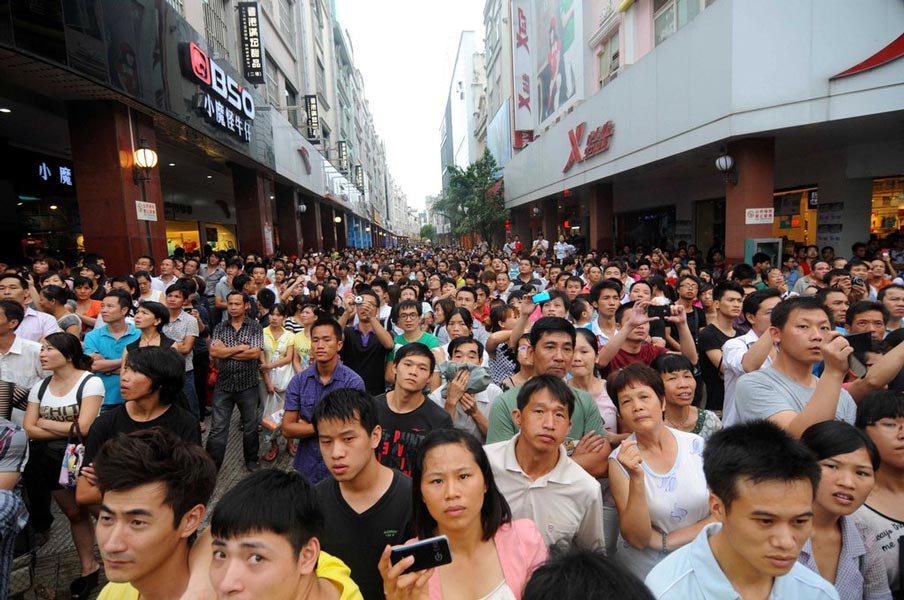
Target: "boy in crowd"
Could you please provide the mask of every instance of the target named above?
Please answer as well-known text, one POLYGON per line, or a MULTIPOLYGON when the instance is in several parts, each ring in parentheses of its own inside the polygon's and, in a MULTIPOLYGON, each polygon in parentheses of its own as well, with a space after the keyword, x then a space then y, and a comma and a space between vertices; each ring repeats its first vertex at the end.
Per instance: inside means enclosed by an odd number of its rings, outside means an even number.
MULTIPOLYGON (((324 516, 318 507, 316 492, 298 473, 266 469, 245 478, 223 495, 213 512, 210 528, 212 535, 209 569, 210 581, 219 599, 278 600, 360 600, 364 597, 350 576, 349 568, 340 560, 321 551, 320 539, 324 534, 324 516)), ((197 564, 202 570, 207 565, 197 564)))
POLYGON ((435 367, 435 356, 428 347, 418 341, 403 346, 396 351, 394 361, 395 385, 394 389, 375 398, 378 421, 382 429, 382 440, 376 452, 381 463, 410 475, 413 457, 426 435, 434 429, 453 428, 453 422, 448 413, 427 398, 424 391, 435 367))
POLYGON ((702 329, 699 334, 699 349, 702 377, 706 387, 706 405, 708 409, 722 411, 725 393, 723 377, 724 365, 722 348, 727 341, 738 336, 738 332, 733 326, 733 322, 741 313, 744 294, 742 287, 735 282, 729 281, 718 284, 713 291, 713 298, 716 310, 716 320, 702 329))
POLYGON ((203 520, 207 504, 216 484, 217 470, 212 460, 199 445, 188 443, 162 428, 157 427, 114 438, 102 447, 95 460, 95 472, 102 499, 96 530, 97 541, 104 563, 106 577, 110 581, 101 592, 98 600, 129 600, 182 597, 189 584, 189 541, 203 520))
POLYGON ((773 424, 760 421, 722 430, 711 437, 704 451, 704 471, 709 488, 711 513, 721 522, 707 525, 691 543, 675 551, 656 566, 646 578, 646 584, 659 600, 701 600, 713 598, 797 598, 811 600, 831 600, 839 598, 835 588, 797 560, 803 546, 812 531, 813 501, 820 477, 820 467, 809 451, 773 424))
POLYGON ((376 408, 372 398, 365 392, 343 388, 330 393, 315 408, 312 423, 315 429, 324 461, 332 476, 322 481, 316 486, 319 507, 325 518, 325 529, 330 534, 322 539, 322 548, 342 560, 351 568, 364 596, 369 599, 383 599, 383 585, 377 566, 385 545, 400 545, 414 536, 411 526, 411 479, 405 475, 380 464, 374 453, 382 438, 382 429, 377 422, 376 408))

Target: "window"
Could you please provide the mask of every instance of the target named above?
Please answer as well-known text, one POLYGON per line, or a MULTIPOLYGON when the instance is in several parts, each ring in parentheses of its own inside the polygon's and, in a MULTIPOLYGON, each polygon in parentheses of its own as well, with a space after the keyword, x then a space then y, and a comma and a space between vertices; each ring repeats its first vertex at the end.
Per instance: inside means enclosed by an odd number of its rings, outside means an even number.
POLYGON ((293 126, 298 127, 298 93, 287 81, 285 85, 285 96, 287 111, 286 116, 287 118, 293 126))
POLYGON ((280 109, 279 80, 278 74, 279 70, 275 63, 267 56, 265 72, 267 92, 269 102, 274 108, 280 109))
POLYGON ((316 78, 317 90, 321 95, 326 96, 326 79, 325 68, 322 62, 317 58, 316 65, 316 78))
POLYGON ((215 58, 220 58, 229 59, 229 47, 228 42, 225 0, 208 0, 204 2, 204 11, 205 33, 209 48, 213 50, 215 58))
POLYGON ((289 0, 279 0, 279 22, 280 30, 293 47, 295 41, 294 4, 289 0))
POLYGON ((654 24, 655 42, 657 46, 697 16, 704 6, 704 0, 654 0, 654 24))
POLYGON ((183 0, 166 0, 169 5, 176 10, 179 14, 184 16, 183 0))
POLYGON ((320 4, 320 0, 312 0, 312 6, 318 25, 322 30, 323 26, 323 22, 322 9, 320 4))
POLYGON ((617 31, 603 43, 601 52, 598 55, 599 65, 599 83, 600 87, 607 85, 610 81, 616 78, 619 67, 619 37, 617 31))

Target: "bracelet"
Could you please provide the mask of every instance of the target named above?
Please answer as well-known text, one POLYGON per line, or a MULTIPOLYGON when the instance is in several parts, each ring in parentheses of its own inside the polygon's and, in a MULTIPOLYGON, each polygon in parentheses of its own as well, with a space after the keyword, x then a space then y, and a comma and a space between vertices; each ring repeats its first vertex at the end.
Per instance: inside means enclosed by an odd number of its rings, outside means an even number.
POLYGON ((662 532, 662 550, 663 552, 667 552, 669 551, 668 546, 668 533, 664 532, 662 532))

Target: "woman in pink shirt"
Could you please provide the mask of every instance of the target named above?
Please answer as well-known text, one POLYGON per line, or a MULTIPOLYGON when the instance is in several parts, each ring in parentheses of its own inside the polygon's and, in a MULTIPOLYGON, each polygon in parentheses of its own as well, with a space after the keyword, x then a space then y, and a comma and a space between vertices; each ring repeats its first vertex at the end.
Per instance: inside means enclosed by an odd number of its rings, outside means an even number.
POLYGON ((526 519, 512 521, 509 505, 496 487, 489 462, 478 440, 466 432, 452 429, 432 431, 422 442, 412 473, 413 519, 418 539, 424 539, 439 535, 448 536, 453 562, 431 570, 401 574, 414 561, 411 556, 391 566, 389 559, 390 547, 386 547, 379 566, 388 600, 417 598, 434 600, 460 598, 478 598, 482 600, 520 599, 525 585, 533 569, 547 559, 547 549, 533 521, 526 519))

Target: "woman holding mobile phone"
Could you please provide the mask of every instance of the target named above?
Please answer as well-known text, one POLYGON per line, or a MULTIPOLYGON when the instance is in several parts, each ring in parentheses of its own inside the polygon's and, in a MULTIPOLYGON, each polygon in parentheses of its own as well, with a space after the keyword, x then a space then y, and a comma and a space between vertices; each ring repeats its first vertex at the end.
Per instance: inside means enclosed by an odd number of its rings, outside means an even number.
POLYGON ((415 561, 411 555, 392 565, 390 559, 391 549, 387 545, 379 564, 387 600, 480 598, 486 600, 520 599, 530 573, 547 558, 547 549, 535 524, 529 519, 512 520, 510 508, 496 486, 488 459, 479 441, 468 433, 453 429, 434 430, 424 439, 413 465, 412 481, 413 518, 415 530, 420 540, 442 535, 447 536, 452 557, 451 563, 427 570, 403 574, 415 561))

